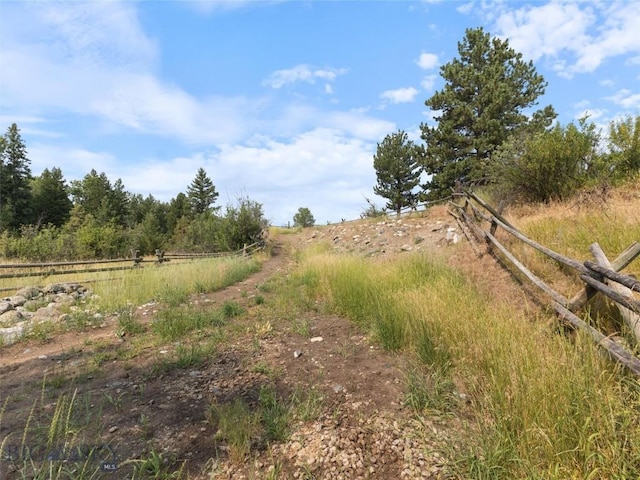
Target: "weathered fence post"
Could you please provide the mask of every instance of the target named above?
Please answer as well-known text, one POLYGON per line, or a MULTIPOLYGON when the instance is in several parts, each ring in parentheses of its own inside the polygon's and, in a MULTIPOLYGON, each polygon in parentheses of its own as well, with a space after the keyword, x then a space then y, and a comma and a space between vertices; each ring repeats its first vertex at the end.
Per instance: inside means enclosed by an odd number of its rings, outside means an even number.
MULTIPOLYGON (((619 304, 617 304, 619 310, 624 321, 631 330, 635 338, 637 343, 640 343, 640 316, 629 309, 619 304)), ((610 270, 614 269, 602 250, 598 243, 595 243, 590 246, 590 250, 600 265, 610 270)), ((632 297, 632 290, 616 282, 608 282, 610 287, 621 295, 625 296, 632 297)))
MULTIPOLYGON (((611 264, 614 271, 620 271, 630 264, 640 253, 640 243, 635 242, 616 258, 611 264)), ((575 312, 584 306, 587 302, 597 291, 588 285, 574 296, 569 302, 569 310, 575 312)))

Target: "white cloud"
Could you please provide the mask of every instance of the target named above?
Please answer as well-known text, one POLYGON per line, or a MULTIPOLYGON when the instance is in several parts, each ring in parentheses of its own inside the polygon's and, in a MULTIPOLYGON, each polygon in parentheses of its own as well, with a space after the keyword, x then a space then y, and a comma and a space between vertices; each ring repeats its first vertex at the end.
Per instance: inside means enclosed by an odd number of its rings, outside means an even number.
POLYGON ((576 102, 571 106, 576 109, 585 109, 590 105, 590 101, 585 99, 578 102, 576 102))
POLYGON ((640 2, 551 2, 543 5, 531 4, 512 10, 508 8, 508 3, 500 4, 496 11, 495 5, 485 7, 484 14, 488 17, 496 13, 495 25, 500 35, 509 39, 510 45, 526 57, 535 61, 546 56, 554 62, 554 67, 560 75, 569 78, 578 73, 592 72, 599 68, 607 58, 625 54, 640 52, 640 38, 638 32, 640 21, 640 2), (572 61, 557 58, 567 52, 574 57, 572 61), (596 21, 600 18, 601 27, 595 28, 596 21))
POLYGON ((319 128, 303 133, 286 143, 270 140, 263 145, 254 147, 236 146, 227 146, 215 157, 215 167, 226 174, 222 182, 233 190, 245 190, 256 192, 256 201, 265 201, 265 210, 274 222, 281 224, 291 219, 299 207, 309 207, 319 224, 329 220, 338 221, 342 218, 357 218, 363 203, 362 193, 370 193, 375 181, 375 175, 372 164, 372 158, 375 147, 373 143, 364 143, 360 140, 344 136, 338 129, 319 128))
POLYGON ((274 5, 279 3, 283 0, 262 0, 258 1, 254 0, 183 0, 181 3, 198 13, 206 15, 214 13, 225 12, 236 10, 247 7, 266 6, 274 5))
POLYGON ((323 114, 321 119, 317 124, 326 126, 343 132, 343 135, 353 137, 367 141, 378 140, 396 128, 394 123, 366 115, 366 111, 356 110, 351 111, 341 112, 340 111, 323 114))
POLYGON ((422 53, 416 62, 418 66, 422 69, 428 70, 437 67, 438 63, 438 57, 436 54, 428 53, 422 53))
POLYGON ((264 135, 255 136, 243 145, 223 145, 218 152, 207 154, 200 152, 166 161, 152 161, 120 167, 118 177, 122 179, 128 191, 146 196, 149 192, 149 184, 153 184, 153 193, 155 198, 166 201, 185 191, 199 167, 204 168, 221 194, 218 204, 234 203, 237 196, 244 192, 250 192, 250 198, 263 204, 266 215, 276 224, 282 225, 291 220, 299 207, 310 208, 318 223, 357 218, 365 205, 363 195, 372 196, 372 189, 375 184, 375 172, 373 168, 373 154, 375 150, 375 141, 366 141, 346 135, 338 128, 315 128, 283 141, 264 135))
POLYGON ((44 29, 43 34, 50 39, 55 38, 47 53, 54 53, 56 62, 68 59, 83 59, 104 64, 117 64, 129 68, 146 68, 157 56, 157 49, 153 41, 144 34, 138 19, 135 7, 129 4, 114 2, 96 2, 89 5, 85 3, 63 3, 27 4, 26 9, 44 29))
POLYGON ((474 6, 474 2, 471 2, 460 5, 456 10, 460 13, 463 14, 468 14, 473 10, 474 6))
MULTIPOLYGON (((99 173, 104 172, 113 181, 120 177, 117 161, 112 154, 104 152, 95 152, 80 148, 75 147, 55 146, 43 143, 36 143, 28 147, 28 155, 31 162, 31 170, 34 175, 40 175, 45 168, 49 169, 56 167, 61 169, 64 177, 67 182, 83 178, 91 169, 95 169, 99 173)), ((143 173, 142 178, 146 178, 143 173)))
POLYGON ((337 76, 344 74, 348 71, 343 68, 328 68, 322 69, 305 64, 301 64, 288 69, 278 70, 270 74, 263 84, 272 88, 278 89, 287 84, 301 82, 314 83, 316 79, 320 78, 330 82, 335 80, 337 76))
POLYGON ((586 31, 595 22, 595 17, 589 9, 581 10, 578 5, 570 3, 548 3, 540 6, 527 5, 515 10, 502 12, 495 22, 501 34, 509 39, 510 44, 513 48, 534 61, 545 55, 555 57, 561 50, 566 49, 576 51, 590 43, 586 31))
POLYGON ((254 123, 251 119, 253 114, 260 104, 243 98, 210 97, 202 99, 196 99, 179 88, 161 83, 153 77, 146 75, 132 75, 122 74, 101 97, 94 99, 90 106, 91 111, 119 124, 147 133, 169 135, 193 143, 234 141, 241 139, 254 123))
MULTIPOLYGON (((3 70, 0 79, 2 109, 9 117, 14 112, 19 115, 46 118, 52 111, 58 116, 65 114, 85 115, 111 124, 110 128, 125 128, 140 132, 173 137, 189 143, 230 142, 243 138, 255 127, 257 113, 265 104, 260 98, 195 97, 180 87, 162 81, 154 74, 157 54, 155 45, 143 32, 133 4, 112 2, 87 2, 83 3, 3 4, 3 26, 0 64, 14 66, 3 70)), ((320 72, 325 77, 331 77, 331 72, 320 72)))
POLYGON ((421 85, 424 90, 428 92, 433 91, 438 77, 437 75, 427 75, 429 76, 425 76, 421 82, 421 85))
POLYGON ((622 89, 617 92, 612 96, 605 98, 610 101, 611 101, 615 104, 621 106, 626 109, 640 109, 640 93, 633 93, 627 89, 622 89))
POLYGON ((383 92, 380 96, 381 98, 389 101, 394 104, 405 103, 409 103, 414 101, 417 94, 418 90, 412 87, 402 88, 394 90, 390 90, 383 92))
POLYGON ((588 118, 589 121, 594 121, 603 118, 606 113, 606 110, 596 108, 594 109, 586 108, 575 115, 574 119, 588 118))
POLYGON ((318 126, 343 131, 344 135, 367 140, 377 140, 396 127, 393 123, 368 115, 367 109, 354 109, 346 111, 325 111, 307 104, 292 104, 287 106, 280 112, 267 124, 261 125, 261 131, 265 134, 281 138, 298 136, 301 132, 312 130, 318 126))
POLYGON ((635 65, 640 65, 640 55, 637 56, 628 58, 625 63, 632 66, 635 65))

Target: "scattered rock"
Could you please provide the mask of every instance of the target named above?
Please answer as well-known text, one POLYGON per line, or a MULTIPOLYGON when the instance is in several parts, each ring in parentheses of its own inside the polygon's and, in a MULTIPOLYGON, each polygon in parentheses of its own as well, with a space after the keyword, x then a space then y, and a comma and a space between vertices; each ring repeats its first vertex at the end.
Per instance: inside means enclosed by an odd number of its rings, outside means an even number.
POLYGON ((318 336, 310 339, 310 342, 314 343, 317 342, 321 342, 323 341, 323 337, 322 336, 318 336))
POLYGON ((48 321, 59 321, 63 318, 59 309, 60 305, 68 305, 79 300, 83 300, 92 294, 91 292, 81 285, 74 283, 50 284, 42 289, 34 286, 30 286, 19 289, 14 296, 5 298, 0 301, 0 345, 9 345, 16 341, 28 331, 33 323, 40 323, 48 321))
POLYGON ((22 306, 27 302, 27 298, 21 295, 14 295, 14 296, 10 298, 9 302, 15 307, 22 306))
POLYGON ((0 315, 2 315, 7 312, 14 309, 14 308, 10 301, 4 300, 6 301, 0 301, 0 315))
POLYGON ((42 294, 42 290, 37 287, 32 286, 28 286, 20 289, 16 292, 16 296, 22 296, 29 300, 32 299, 36 298, 42 294))
POLYGON ((16 310, 10 310, 3 313, 0 317, 0 327, 11 327, 20 322, 25 318, 21 312, 16 310))
POLYGON ((450 226, 447 230, 445 238, 448 244, 456 244, 460 241, 460 237, 455 228, 451 227, 450 226))

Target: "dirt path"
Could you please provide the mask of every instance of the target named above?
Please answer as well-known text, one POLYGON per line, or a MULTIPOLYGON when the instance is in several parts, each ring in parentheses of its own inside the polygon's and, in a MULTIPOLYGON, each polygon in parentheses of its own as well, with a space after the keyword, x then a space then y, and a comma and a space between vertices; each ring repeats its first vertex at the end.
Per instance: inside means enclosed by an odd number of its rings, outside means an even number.
MULTIPOLYGON (((289 317, 284 310, 276 318, 256 304, 255 296, 262 296, 266 305, 278 301, 274 293, 260 287, 288 273, 294 263, 289 249, 317 241, 330 242, 334 249, 373 257, 446 248, 453 242, 452 228, 445 215, 407 220, 345 224, 308 230, 296 235, 281 235, 275 244, 272 257, 263 263, 261 270, 240 283, 213 293, 192 296, 192 304, 215 308, 230 300, 242 306, 248 313, 229 322, 230 334, 204 361, 183 368, 167 367, 167 360, 182 346, 178 343, 163 345, 143 345, 134 338, 116 336, 117 319, 107 319, 100 328, 58 335, 48 343, 24 342, 0 349, 0 405, 10 398, 0 423, 0 443, 5 440, 5 459, 0 461, 0 478, 11 479, 23 474, 20 455, 7 462, 7 447, 15 448, 30 417, 50 421, 63 394, 84 406, 84 417, 88 424, 77 433, 85 443, 107 445, 119 469, 105 478, 130 478, 134 467, 154 455, 160 456, 160 467, 170 472, 183 466, 191 479, 220 478, 345 478, 445 478, 445 449, 460 427, 456 419, 436 416, 418 422, 403 404, 407 368, 402 358, 382 352, 365 334, 343 318, 310 311, 289 317), (255 409, 265 387, 273 387, 281 399, 305 398, 309 416, 296 415, 286 442, 253 446, 252 462, 229 461, 233 453, 225 442, 215 441, 219 426, 211 420, 212 405, 229 405, 238 400, 255 409)), ((148 324, 157 305, 139 306, 137 316, 148 324)))

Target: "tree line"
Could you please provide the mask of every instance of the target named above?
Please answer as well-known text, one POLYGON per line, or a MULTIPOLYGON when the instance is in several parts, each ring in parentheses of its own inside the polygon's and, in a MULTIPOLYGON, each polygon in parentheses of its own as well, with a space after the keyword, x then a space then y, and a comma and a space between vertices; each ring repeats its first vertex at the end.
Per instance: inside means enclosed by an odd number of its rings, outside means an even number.
MULTIPOLYGON (((544 94, 547 83, 531 62, 524 61, 521 54, 511 48, 508 41, 493 37, 481 28, 466 30, 464 39, 458 43, 458 56, 440 68, 440 73, 445 82, 442 90, 437 91, 424 103, 433 113, 435 125, 423 123, 419 126, 422 145, 410 140, 406 132, 402 130, 389 134, 378 144, 373 163, 377 179, 374 192, 387 200, 385 207, 398 213, 404 208, 413 206, 419 201, 433 201, 448 197, 454 189, 480 187, 500 198, 507 201, 542 202, 567 199, 585 187, 614 185, 640 173, 640 116, 631 116, 610 122, 606 137, 587 117, 565 125, 554 123, 557 114, 551 105, 535 110, 539 97, 544 94)), ((374 207, 369 212, 381 213, 374 207)))
POLYGON ((199 169, 185 193, 180 193, 168 202, 162 202, 150 195, 144 196, 127 192, 121 178, 113 182, 105 175, 93 169, 80 180, 66 181, 60 167, 46 168, 40 175, 32 176, 26 145, 17 126, 14 122, 0 138, 0 257, 40 260, 62 260, 128 257, 133 249, 142 255, 154 253, 156 249, 198 252, 232 251, 259 240, 268 224, 261 204, 246 197, 238 198, 235 205, 228 205, 223 209, 215 204, 219 195, 211 179, 203 168, 199 169))

